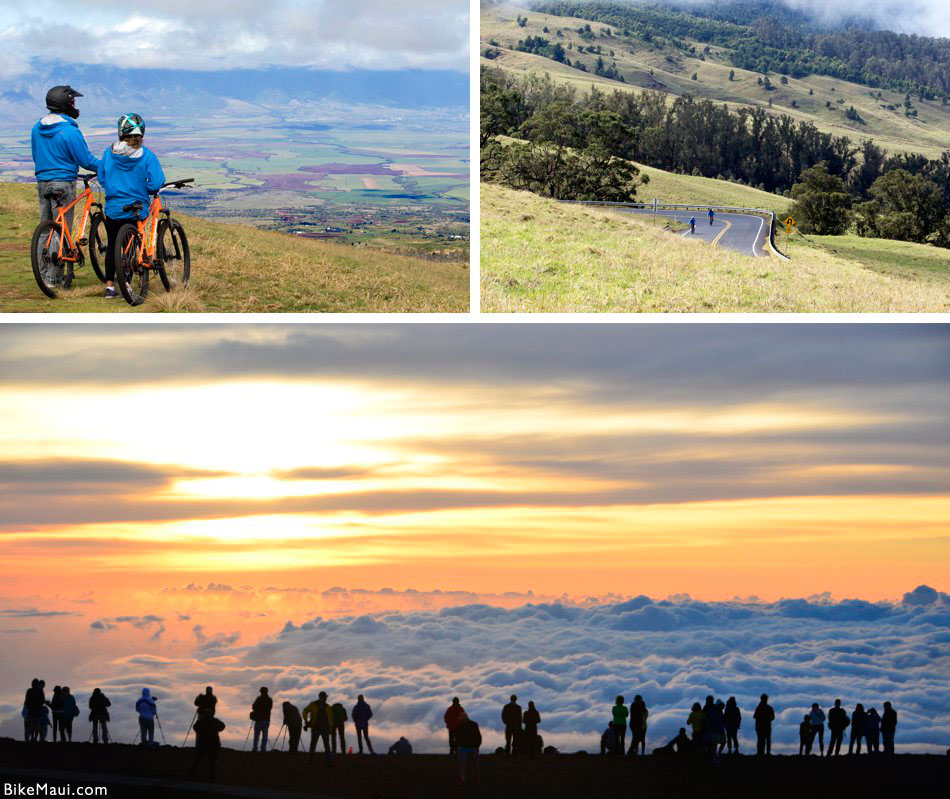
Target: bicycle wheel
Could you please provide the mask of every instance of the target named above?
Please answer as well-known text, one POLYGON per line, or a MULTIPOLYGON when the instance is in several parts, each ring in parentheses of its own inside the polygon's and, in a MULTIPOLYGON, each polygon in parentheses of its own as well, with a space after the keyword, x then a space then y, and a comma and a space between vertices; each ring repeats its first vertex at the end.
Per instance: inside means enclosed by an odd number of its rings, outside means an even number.
POLYGON ((61 233, 59 225, 50 219, 39 224, 34 231, 31 244, 31 261, 33 273, 38 286, 45 295, 54 299, 62 288, 68 288, 72 280, 72 264, 59 262, 58 253, 61 233))
POLYGON ((149 276, 148 271, 140 262, 140 255, 142 243, 135 225, 126 224, 119 229, 116 240, 115 255, 115 267, 116 281, 124 298, 130 305, 137 306, 143 302, 147 293, 149 276))
POLYGON ((105 269, 107 246, 107 238, 104 223, 104 215, 97 211, 91 215, 88 249, 90 260, 93 270, 100 282, 106 282, 105 269))
POLYGON ((166 291, 170 291, 175 288, 187 286, 190 274, 190 252, 188 242, 184 231, 180 223, 174 219, 160 221, 158 229, 158 240, 157 253, 161 264, 158 269, 160 279, 166 291))

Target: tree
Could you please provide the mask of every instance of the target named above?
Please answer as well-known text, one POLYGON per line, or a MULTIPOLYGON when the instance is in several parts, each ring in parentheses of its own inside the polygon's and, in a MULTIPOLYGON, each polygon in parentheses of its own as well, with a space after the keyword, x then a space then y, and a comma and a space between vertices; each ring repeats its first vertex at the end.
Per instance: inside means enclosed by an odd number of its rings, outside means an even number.
POLYGON ((733 69, 730 69, 729 75, 728 76, 728 80, 730 81, 734 81, 735 77, 735 73, 733 69))
POLYGON ((823 161, 802 172, 797 183, 792 186, 791 197, 795 202, 790 212, 796 220, 802 232, 823 235, 841 235, 848 227, 850 220, 851 197, 842 179, 827 172, 827 164, 823 161))
POLYGON ((918 175, 914 175, 903 169, 897 168, 889 171, 875 180, 868 193, 872 199, 858 207, 859 215, 857 228, 859 235, 925 243, 931 239, 941 243, 946 214, 940 189, 933 181, 918 175))

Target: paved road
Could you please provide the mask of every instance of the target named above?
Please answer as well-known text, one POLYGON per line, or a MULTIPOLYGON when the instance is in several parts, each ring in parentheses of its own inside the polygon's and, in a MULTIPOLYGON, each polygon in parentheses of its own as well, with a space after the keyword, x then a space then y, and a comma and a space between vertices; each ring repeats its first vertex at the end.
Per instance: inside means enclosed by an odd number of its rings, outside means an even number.
MULTIPOLYGON (((690 218, 695 217, 697 221, 695 234, 685 231, 684 236, 700 238, 708 243, 714 243, 743 254, 763 257, 768 255, 766 244, 768 233, 768 226, 763 216, 737 213, 716 212, 714 224, 710 226, 706 213, 657 209, 657 217, 671 217, 686 225, 690 218)), ((638 209, 625 207, 614 209, 626 213, 634 213, 652 216, 653 212, 651 208, 638 209)))

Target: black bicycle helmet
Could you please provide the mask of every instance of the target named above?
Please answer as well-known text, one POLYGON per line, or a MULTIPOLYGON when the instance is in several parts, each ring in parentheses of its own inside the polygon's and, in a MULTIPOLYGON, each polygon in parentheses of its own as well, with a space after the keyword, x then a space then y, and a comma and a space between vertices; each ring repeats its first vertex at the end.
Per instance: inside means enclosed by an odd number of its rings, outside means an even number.
POLYGON ((46 105, 49 110, 58 113, 62 113, 74 119, 79 117, 79 111, 75 105, 74 98, 83 96, 80 92, 67 85, 53 86, 47 93, 46 98, 46 105))
POLYGON ((119 118, 117 125, 119 140, 126 136, 135 135, 139 135, 144 136, 145 130, 145 124, 143 119, 136 113, 128 113, 119 118))

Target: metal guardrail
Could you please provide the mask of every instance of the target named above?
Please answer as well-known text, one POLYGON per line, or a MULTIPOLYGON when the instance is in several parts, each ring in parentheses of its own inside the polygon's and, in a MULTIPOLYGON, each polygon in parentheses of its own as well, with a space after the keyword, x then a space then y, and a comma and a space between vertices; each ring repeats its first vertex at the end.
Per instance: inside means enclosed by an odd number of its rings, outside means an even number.
POLYGON ((769 221, 769 232, 768 243, 770 251, 783 261, 791 261, 789 257, 779 251, 775 242, 774 236, 776 219, 775 213, 767 209, 755 208, 720 206, 705 204, 673 204, 642 202, 583 201, 576 201, 562 200, 563 203, 635 208, 647 210, 656 209, 709 210, 739 213, 746 213, 766 216, 769 221))

